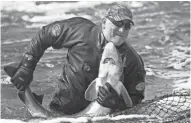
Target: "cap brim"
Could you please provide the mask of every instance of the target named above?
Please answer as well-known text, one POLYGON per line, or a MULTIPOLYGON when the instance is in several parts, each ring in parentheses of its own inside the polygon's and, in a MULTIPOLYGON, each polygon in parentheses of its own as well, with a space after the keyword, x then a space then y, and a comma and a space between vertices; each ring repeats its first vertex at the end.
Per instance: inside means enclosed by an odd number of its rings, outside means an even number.
POLYGON ((134 23, 131 18, 130 18, 126 16, 116 16, 112 18, 116 21, 127 20, 131 21, 132 25, 134 25, 134 23))

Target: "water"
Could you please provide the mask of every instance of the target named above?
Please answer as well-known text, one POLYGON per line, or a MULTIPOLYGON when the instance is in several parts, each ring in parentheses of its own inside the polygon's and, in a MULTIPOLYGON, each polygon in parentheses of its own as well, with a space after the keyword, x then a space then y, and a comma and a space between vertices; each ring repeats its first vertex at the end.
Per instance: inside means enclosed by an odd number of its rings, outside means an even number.
MULTIPOLYGON (((144 101, 152 99, 156 96, 172 93, 174 89, 191 87, 190 76, 189 78, 190 72, 190 2, 185 1, 157 2, 158 1, 148 2, 145 1, 141 2, 123 2, 123 4, 127 4, 134 14, 133 18, 136 25, 131 30, 128 39, 130 43, 138 52, 142 57, 144 61, 147 73, 146 80, 146 89, 144 101)), ((113 2, 61 2, 57 3, 53 2, 2 2, 1 19, 1 68, 4 66, 13 63, 18 63, 27 47, 30 40, 38 31, 40 27, 54 21, 68 18, 76 16, 81 16, 90 19, 97 24, 101 23, 100 19, 111 5, 113 5, 113 2)), ((49 48, 45 53, 38 64, 34 74, 34 81, 31 86, 31 89, 39 94, 46 93, 43 105, 47 108, 50 101, 51 94, 54 90, 55 85, 54 82, 61 72, 61 67, 65 60, 67 49, 56 50, 49 48)), ((31 117, 17 96, 15 87, 9 83, 7 76, 2 68, 1 70, 1 104, 2 108, 1 113, 2 118, 22 119, 26 120, 31 118, 31 117)))

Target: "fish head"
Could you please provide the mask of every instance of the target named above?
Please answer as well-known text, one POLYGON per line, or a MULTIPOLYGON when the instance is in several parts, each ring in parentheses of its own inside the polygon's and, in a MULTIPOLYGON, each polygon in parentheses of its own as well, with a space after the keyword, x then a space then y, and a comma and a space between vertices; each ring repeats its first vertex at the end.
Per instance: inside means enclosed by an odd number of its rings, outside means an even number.
POLYGON ((108 42, 110 43, 107 43, 102 54, 102 57, 100 62, 99 71, 98 77, 106 77, 108 78, 117 80, 121 80, 121 79, 123 75, 123 67, 121 55, 120 55, 118 50, 117 50, 115 46, 112 42, 108 42))

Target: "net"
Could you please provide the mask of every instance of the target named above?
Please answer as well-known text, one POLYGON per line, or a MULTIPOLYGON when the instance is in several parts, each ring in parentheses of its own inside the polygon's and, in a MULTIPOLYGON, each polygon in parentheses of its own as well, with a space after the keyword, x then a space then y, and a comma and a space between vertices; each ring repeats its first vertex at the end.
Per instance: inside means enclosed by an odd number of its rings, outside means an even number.
POLYGON ((124 114, 128 115, 133 114, 140 114, 145 115, 154 116, 158 118, 158 121, 165 123, 176 122, 180 122, 185 123, 189 122, 190 116, 191 97, 190 96, 190 89, 186 89, 184 90, 176 91, 171 94, 168 94, 160 97, 156 97, 153 99, 137 105, 131 108, 121 112, 116 112, 112 114, 112 117, 114 117, 118 115, 124 114))
MULTIPOLYGON (((31 119, 27 122, 36 123, 75 123, 73 122, 80 123, 189 123, 190 117, 190 108, 191 104, 190 89, 186 90, 183 90, 174 92, 174 93, 154 98, 154 99, 147 101, 144 102, 126 110, 122 111, 116 111, 109 115, 90 117, 68 118, 62 117, 46 119, 31 119)), ((3 119, 4 121, 2 122, 11 122, 11 121, 15 122, 14 120, 8 119, 3 119)), ((18 122, 23 122, 18 120, 18 122)))
MULTIPOLYGON (((70 119, 70 120, 70 122, 80 122, 86 123, 84 122, 91 123, 189 123, 190 113, 190 107, 191 103, 190 90, 180 90, 182 91, 177 91, 171 94, 169 94, 151 99, 153 100, 146 101, 133 107, 123 111, 116 111, 109 115, 103 116, 102 115, 94 117, 82 117, 74 119, 70 119)), ((61 118, 63 119, 59 119, 62 122, 68 122, 69 120, 69 119, 61 118)), ((57 123, 58 119, 53 119, 57 123)))

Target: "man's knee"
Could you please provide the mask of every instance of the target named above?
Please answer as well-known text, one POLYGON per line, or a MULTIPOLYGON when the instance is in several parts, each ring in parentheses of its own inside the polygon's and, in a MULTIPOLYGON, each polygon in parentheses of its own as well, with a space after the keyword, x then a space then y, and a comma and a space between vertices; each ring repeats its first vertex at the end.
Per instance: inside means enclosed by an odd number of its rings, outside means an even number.
POLYGON ((62 96, 60 95, 59 97, 55 96, 49 106, 50 109, 56 112, 62 113, 65 114, 73 114, 79 112, 85 108, 88 104, 88 102, 83 99, 84 98, 77 96, 79 97, 73 97, 75 98, 71 99, 67 97, 62 96))
POLYGON ((62 107, 67 104, 71 102, 72 97, 71 92, 71 90, 67 84, 68 83, 60 79, 57 80, 57 85, 56 90, 53 95, 53 97, 49 105, 49 108, 54 111, 57 112, 63 112, 63 108, 62 107))
POLYGON ((55 93, 51 102, 49 105, 49 108, 54 111, 57 112, 63 113, 66 114, 71 114, 76 113, 84 109, 89 103, 90 102, 86 101, 83 95, 83 94, 76 93, 78 92, 74 90, 66 83, 68 82, 60 81, 59 79, 58 89, 56 93, 55 93))

